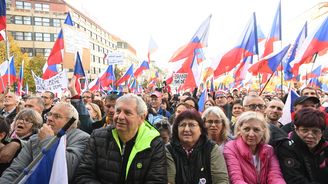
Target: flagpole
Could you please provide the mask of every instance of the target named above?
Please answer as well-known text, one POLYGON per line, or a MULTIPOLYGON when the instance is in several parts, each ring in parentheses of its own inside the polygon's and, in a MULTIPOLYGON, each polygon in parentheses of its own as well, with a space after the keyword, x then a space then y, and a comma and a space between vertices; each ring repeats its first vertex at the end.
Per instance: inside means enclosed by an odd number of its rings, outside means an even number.
MULTIPOLYGON (((267 82, 265 84, 263 88, 260 92, 259 96, 261 96, 261 95, 269 82, 274 74, 275 73, 272 73, 269 78, 267 82)), ((260 89, 261 89, 261 88, 260 87, 260 89)))
POLYGON ((10 55, 10 47, 9 43, 8 34, 7 30, 5 30, 6 34, 5 38, 6 36, 5 44, 6 42, 6 59, 8 62, 8 82, 7 87, 9 90, 10 92, 10 85, 9 87, 10 81, 10 70, 11 72, 10 67, 10 63, 9 59, 10 55))
POLYGON ((35 166, 35 165, 39 163, 39 162, 43 157, 44 155, 51 147, 57 140, 61 138, 76 120, 73 116, 64 126, 57 134, 57 135, 52 138, 44 148, 41 149, 46 151, 45 152, 43 151, 40 152, 37 156, 23 171, 15 180, 13 183, 16 184, 18 184, 24 177, 30 173, 35 166))

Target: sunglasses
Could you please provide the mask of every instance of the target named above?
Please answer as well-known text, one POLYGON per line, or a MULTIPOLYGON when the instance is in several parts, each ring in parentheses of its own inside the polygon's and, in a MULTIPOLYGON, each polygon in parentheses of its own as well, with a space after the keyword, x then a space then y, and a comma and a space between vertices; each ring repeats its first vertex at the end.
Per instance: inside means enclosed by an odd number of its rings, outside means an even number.
POLYGON ((162 129, 169 129, 170 127, 171 126, 167 123, 163 123, 159 122, 159 123, 154 124, 155 128, 159 130, 162 129))

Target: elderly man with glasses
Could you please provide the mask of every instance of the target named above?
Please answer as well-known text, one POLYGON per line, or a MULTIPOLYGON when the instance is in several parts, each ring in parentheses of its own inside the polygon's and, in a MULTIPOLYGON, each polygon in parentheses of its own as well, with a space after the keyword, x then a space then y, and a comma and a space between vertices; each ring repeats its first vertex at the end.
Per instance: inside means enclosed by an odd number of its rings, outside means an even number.
POLYGON ((66 156, 68 176, 68 181, 71 182, 73 178, 75 171, 86 146, 86 143, 89 137, 89 135, 77 128, 77 124, 79 120, 78 113, 74 107, 70 104, 66 103, 57 103, 47 114, 47 123, 42 126, 38 134, 31 136, 29 140, 22 148, 22 149, 18 155, 14 160, 9 168, 5 170, 3 174, 0 179, 0 183, 12 183, 24 170, 36 157, 49 142, 73 116, 76 120, 67 131, 66 134, 66 156))

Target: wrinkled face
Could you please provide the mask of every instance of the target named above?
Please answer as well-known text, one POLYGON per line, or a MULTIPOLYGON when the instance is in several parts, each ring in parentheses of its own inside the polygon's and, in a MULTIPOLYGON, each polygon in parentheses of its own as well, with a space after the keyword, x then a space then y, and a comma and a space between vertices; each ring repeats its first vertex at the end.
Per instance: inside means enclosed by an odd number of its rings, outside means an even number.
POLYGON ((241 115, 244 110, 243 106, 240 104, 234 104, 232 110, 232 112, 233 116, 238 117, 241 115))
POLYGON ((95 110, 94 110, 90 104, 87 104, 85 105, 89 113, 92 118, 97 118, 97 114, 95 110))
POLYGON ((264 114, 264 112, 266 108, 264 100, 262 98, 258 97, 259 98, 253 98, 249 99, 247 103, 244 106, 245 111, 254 111, 259 112, 264 114))
POLYGON ((303 88, 302 95, 303 96, 310 96, 317 97, 317 95, 315 89, 305 88, 304 90, 303 88))
POLYGON ((178 136, 181 143, 183 145, 187 147, 193 147, 196 143, 200 137, 201 133, 201 130, 197 121, 195 120, 187 119, 185 119, 181 121, 178 126, 178 136))
POLYGON ((33 123, 28 117, 23 117, 23 116, 19 118, 15 121, 15 133, 20 137, 22 137, 28 135, 32 133, 32 129, 33 123))
POLYGON ((109 118, 110 122, 113 122, 113 120, 115 112, 115 108, 116 100, 106 100, 105 103, 104 110, 107 117, 109 118))
POLYGON ((226 104, 227 104, 227 98, 224 96, 219 96, 217 97, 216 97, 215 101, 216 105, 222 107, 226 104))
POLYGON ((84 103, 86 104, 87 103, 91 103, 92 101, 92 94, 89 92, 85 92, 84 94, 83 92, 82 98, 84 103))
POLYGON ((60 129, 66 124, 71 117, 68 117, 68 107, 65 107, 65 105, 60 104, 56 104, 47 115, 47 123, 53 130, 56 135, 60 129))
POLYGON ((44 104, 45 106, 49 106, 53 104, 54 99, 52 97, 51 99, 51 94, 47 92, 44 92, 41 96, 42 100, 43 98, 44 104))
POLYGON ((16 95, 13 93, 10 92, 6 94, 4 100, 4 106, 15 106, 17 104, 16 95))
POLYGON ((283 111, 284 104, 283 103, 279 101, 274 100, 270 102, 269 102, 267 107, 265 111, 265 113, 268 119, 272 121, 278 121, 282 115, 283 111))
POLYGON ((260 122, 256 120, 249 120, 251 121, 244 122, 242 126, 239 129, 240 135, 245 143, 253 149, 255 150, 255 149, 259 143, 260 143, 263 138, 265 129, 261 126, 261 122, 260 122))
POLYGON ((223 122, 224 120, 218 116, 214 114, 211 113, 206 116, 208 117, 205 117, 206 121, 205 120, 205 125, 207 129, 208 134, 211 135, 220 135, 222 131, 224 124, 223 126, 223 122))
POLYGON ((115 126, 118 132, 124 134, 133 136, 137 131, 139 127, 143 122, 145 117, 143 116, 145 115, 139 115, 137 112, 137 104, 135 100, 128 100, 130 101, 125 101, 117 102, 115 109, 114 120, 115 126))
POLYGON ((309 149, 311 149, 315 147, 319 142, 323 134, 321 129, 320 129, 316 127, 307 127, 299 126, 301 127, 297 127, 296 130, 297 135, 305 142, 309 149))
POLYGON ((179 105, 176 109, 175 113, 175 117, 176 117, 181 113, 187 110, 188 108, 187 107, 183 105, 179 105))
POLYGON ((24 106, 25 108, 29 108, 34 110, 41 114, 43 110, 43 108, 41 106, 37 105, 37 99, 27 99, 24 106))

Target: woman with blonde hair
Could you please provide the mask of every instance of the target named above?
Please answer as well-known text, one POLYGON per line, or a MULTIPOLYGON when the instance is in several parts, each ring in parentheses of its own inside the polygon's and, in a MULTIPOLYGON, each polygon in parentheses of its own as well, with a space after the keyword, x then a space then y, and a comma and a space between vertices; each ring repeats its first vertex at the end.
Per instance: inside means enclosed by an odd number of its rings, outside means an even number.
POLYGON ((103 118, 102 117, 101 111, 98 105, 94 103, 88 103, 87 102, 86 107, 89 112, 90 116, 93 121, 99 121, 103 118))
POLYGON ((273 149, 268 143, 270 136, 269 128, 262 113, 251 111, 241 114, 236 123, 235 130, 236 139, 228 142, 225 146, 224 151, 224 156, 226 160, 229 176, 231 184, 241 183, 272 184, 285 184, 280 168, 279 163, 273 149))
POLYGON ((211 106, 213 107, 209 107, 202 113, 202 118, 205 123, 205 124, 207 131, 208 137, 219 145, 221 151, 223 151, 224 144, 230 139, 228 137, 230 133, 229 121, 222 109, 216 106, 211 106))

